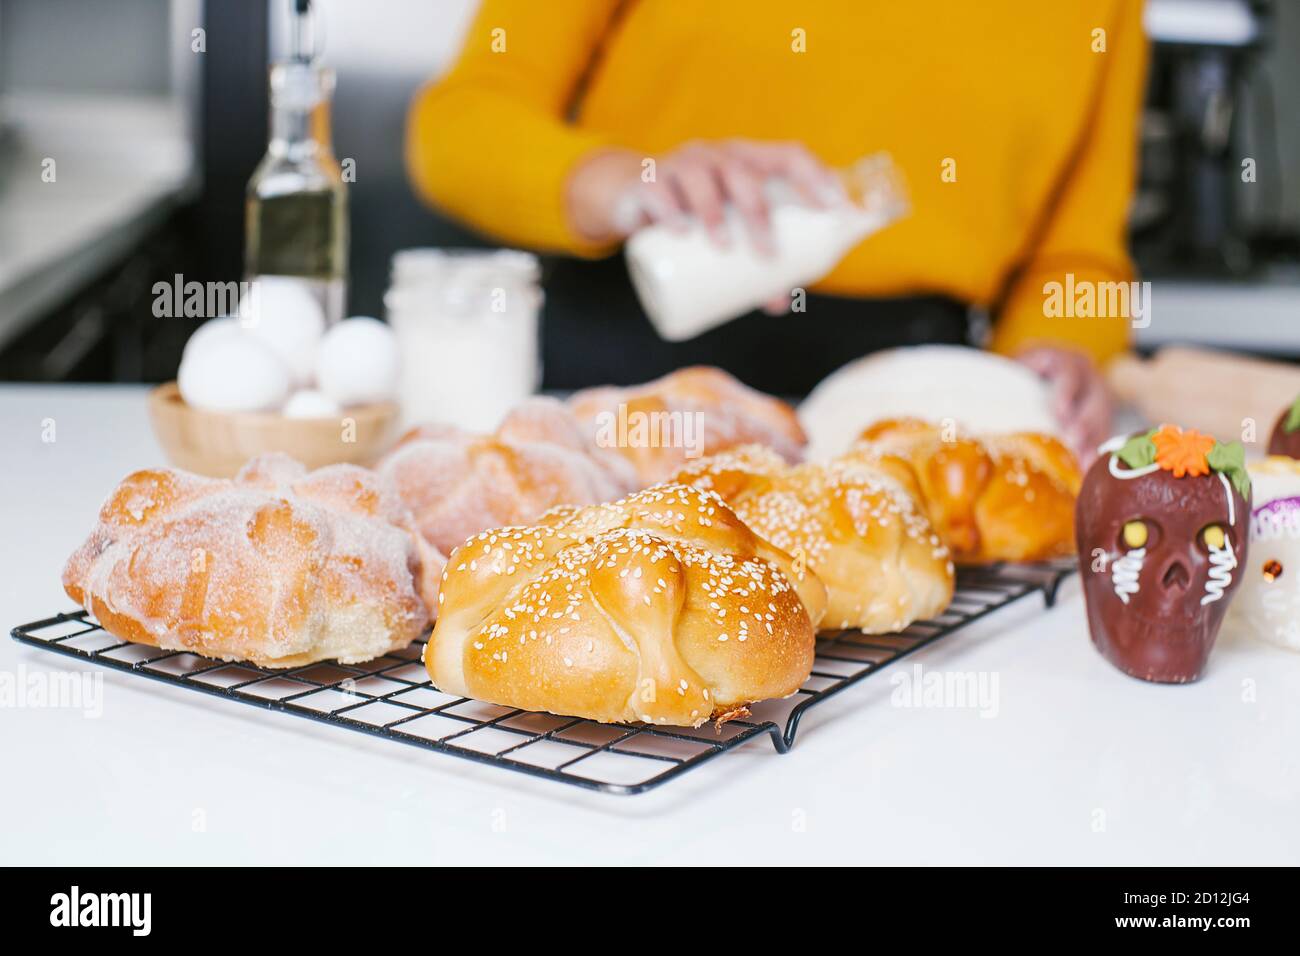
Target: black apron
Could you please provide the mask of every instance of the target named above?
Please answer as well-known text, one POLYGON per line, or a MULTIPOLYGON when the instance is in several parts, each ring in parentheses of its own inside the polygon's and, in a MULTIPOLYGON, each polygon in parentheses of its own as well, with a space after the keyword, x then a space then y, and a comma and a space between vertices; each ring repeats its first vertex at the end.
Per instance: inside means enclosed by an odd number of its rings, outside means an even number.
POLYGON ((625 385, 643 382, 689 364, 718 365, 752 387, 778 396, 803 397, 825 376, 851 360, 880 349, 909 344, 966 344, 970 333, 966 306, 954 300, 937 296, 884 299, 854 299, 808 294, 805 311, 775 317, 756 311, 685 342, 674 343, 661 340, 639 305, 621 255, 597 261, 558 259, 546 263, 542 341, 544 388, 566 390, 601 384, 625 385))

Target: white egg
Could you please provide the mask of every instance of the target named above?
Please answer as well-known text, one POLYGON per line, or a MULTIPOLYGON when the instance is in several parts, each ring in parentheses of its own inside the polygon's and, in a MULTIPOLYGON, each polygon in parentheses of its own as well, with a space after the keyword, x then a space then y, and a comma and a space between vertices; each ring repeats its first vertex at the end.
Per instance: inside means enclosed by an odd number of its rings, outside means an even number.
POLYGON ((339 404, 322 392, 312 389, 296 391, 289 399, 282 411, 283 415, 290 418, 330 418, 340 415, 342 410, 339 404))
POLYGON ((196 348, 182 361, 178 376, 179 389, 186 402, 195 408, 220 412, 269 411, 281 407, 289 392, 289 373, 277 356, 258 339, 248 336, 222 336, 213 337, 196 348))
POLYGON ((387 400, 395 394, 399 363, 398 350, 394 334, 386 324, 370 317, 354 317, 345 320, 327 332, 322 340, 317 357, 316 379, 319 389, 343 406, 387 400))
POLYGON ((198 327, 191 335, 184 346, 181 360, 183 364, 192 355, 208 347, 216 341, 225 337, 240 336, 244 334, 239 322, 232 317, 224 316, 209 320, 198 327))
POLYGON ((325 318, 321 305, 303 280, 278 276, 261 276, 253 283, 249 295, 240 303, 240 324, 250 334, 260 339, 280 358, 290 373, 293 387, 301 388, 311 384, 315 366, 317 349, 325 330, 325 318))

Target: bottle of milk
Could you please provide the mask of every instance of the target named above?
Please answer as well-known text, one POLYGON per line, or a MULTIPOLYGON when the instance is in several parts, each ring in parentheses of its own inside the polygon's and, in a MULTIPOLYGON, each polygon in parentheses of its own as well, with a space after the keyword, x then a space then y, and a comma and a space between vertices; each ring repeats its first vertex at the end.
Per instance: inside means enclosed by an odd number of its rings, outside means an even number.
MULTIPOLYGON (((775 255, 762 255, 748 242, 739 239, 723 249, 714 243, 701 223, 692 220, 683 231, 660 224, 652 224, 636 232, 626 243, 625 254, 631 279, 642 304, 660 335, 669 342, 689 339, 748 312, 766 302, 817 281, 826 274, 859 242, 905 215, 909 205, 898 173, 887 153, 869 155, 842 172, 847 195, 843 204, 819 209, 801 203, 788 185, 776 179, 767 185, 775 255)), ((744 235, 740 218, 734 209, 727 209, 726 226, 736 238, 744 235)))

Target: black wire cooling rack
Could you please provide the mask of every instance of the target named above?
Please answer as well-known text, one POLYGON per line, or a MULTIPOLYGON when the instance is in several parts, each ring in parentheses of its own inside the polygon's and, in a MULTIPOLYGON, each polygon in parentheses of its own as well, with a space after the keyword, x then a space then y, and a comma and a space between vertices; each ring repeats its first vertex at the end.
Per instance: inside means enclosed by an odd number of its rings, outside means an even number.
POLYGON ((319 663, 286 670, 272 670, 122 641, 105 631, 86 611, 67 613, 12 629, 12 636, 19 642, 180 687, 305 717, 316 721, 588 789, 621 794, 643 793, 765 733, 780 753, 789 751, 807 710, 900 659, 1027 595, 1041 593, 1049 607, 1071 566, 1055 563, 961 569, 952 606, 936 619, 914 623, 901 633, 883 636, 846 631, 828 633, 818 638, 814 667, 806 684, 789 699, 756 704, 750 717, 695 729, 641 725, 612 725, 521 710, 442 693, 432 686, 421 662, 422 642, 361 665, 319 663))

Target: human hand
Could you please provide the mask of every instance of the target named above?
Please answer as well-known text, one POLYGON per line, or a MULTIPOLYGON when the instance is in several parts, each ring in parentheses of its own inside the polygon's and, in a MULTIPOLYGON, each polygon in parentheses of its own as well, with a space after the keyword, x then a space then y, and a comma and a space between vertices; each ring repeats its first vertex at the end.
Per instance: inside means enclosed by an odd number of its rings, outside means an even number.
MULTIPOLYGON (((596 242, 622 238, 647 224, 660 223, 675 229, 685 228, 688 217, 700 220, 717 246, 728 248, 735 239, 729 232, 725 218, 726 206, 735 208, 749 240, 762 255, 774 253, 765 183, 768 179, 783 179, 810 205, 825 207, 845 200, 844 190, 836 174, 799 143, 735 140, 691 141, 656 159, 653 180, 643 178, 643 158, 627 150, 600 150, 575 168, 566 186, 566 202, 571 223, 581 235, 596 242)), ((767 306, 781 313, 790 305, 784 296, 767 306)))
POLYGON ((1016 359, 1044 378, 1051 385, 1053 412, 1062 428, 1066 442, 1073 449, 1085 469, 1096 458, 1096 448, 1112 435, 1113 402, 1108 387, 1094 362, 1085 354, 1064 348, 1043 346, 1031 348, 1019 354, 1016 359))

